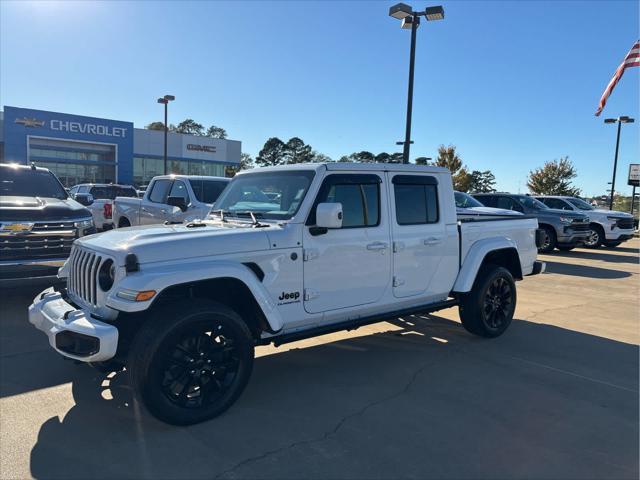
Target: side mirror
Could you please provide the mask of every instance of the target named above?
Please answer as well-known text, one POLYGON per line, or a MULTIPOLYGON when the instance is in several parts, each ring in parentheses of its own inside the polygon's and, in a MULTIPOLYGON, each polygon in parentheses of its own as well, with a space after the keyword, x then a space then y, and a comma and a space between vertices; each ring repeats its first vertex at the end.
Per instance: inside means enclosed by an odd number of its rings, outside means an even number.
POLYGON ((343 213, 342 204, 340 203, 321 203, 317 205, 316 212, 316 226, 320 228, 333 229, 337 229, 342 228, 343 213))
POLYGON ((188 207, 184 198, 185 197, 181 197, 171 196, 167 198, 167 204, 174 207, 178 207, 182 212, 186 211, 188 207))
POLYGON ((85 206, 89 206, 90 205, 94 202, 94 198, 92 194, 86 193, 77 193, 73 198, 79 203, 85 206))

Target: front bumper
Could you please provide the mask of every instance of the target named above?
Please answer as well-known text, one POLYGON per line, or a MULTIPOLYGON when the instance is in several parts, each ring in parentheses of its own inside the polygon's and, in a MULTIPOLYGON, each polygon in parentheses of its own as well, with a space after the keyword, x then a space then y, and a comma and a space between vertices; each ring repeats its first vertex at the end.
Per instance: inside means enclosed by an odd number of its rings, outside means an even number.
POLYGON ((57 352, 66 357, 85 362, 96 362, 109 360, 115 356, 118 343, 118 329, 114 326, 93 318, 88 311, 76 307, 67 301, 61 293, 50 287, 38 295, 29 307, 29 322, 47 335, 50 344, 57 352))
POLYGON ((67 258, 29 259, 0 261, 0 286, 10 287, 42 281, 55 282, 60 280, 57 277, 58 269, 63 265, 67 258))
POLYGON ((605 233, 605 239, 608 241, 618 241, 623 242, 629 240, 633 238, 634 230, 617 230, 617 229, 613 231, 609 231, 605 233))

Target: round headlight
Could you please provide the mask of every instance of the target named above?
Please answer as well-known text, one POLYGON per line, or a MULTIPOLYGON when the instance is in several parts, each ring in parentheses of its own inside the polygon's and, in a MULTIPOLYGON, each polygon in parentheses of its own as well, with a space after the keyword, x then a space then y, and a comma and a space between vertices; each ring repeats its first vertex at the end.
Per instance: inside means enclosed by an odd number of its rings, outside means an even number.
POLYGON ((115 279, 115 266, 114 262, 110 258, 104 262, 100 268, 98 275, 98 281, 100 288, 104 291, 110 290, 114 283, 115 279))

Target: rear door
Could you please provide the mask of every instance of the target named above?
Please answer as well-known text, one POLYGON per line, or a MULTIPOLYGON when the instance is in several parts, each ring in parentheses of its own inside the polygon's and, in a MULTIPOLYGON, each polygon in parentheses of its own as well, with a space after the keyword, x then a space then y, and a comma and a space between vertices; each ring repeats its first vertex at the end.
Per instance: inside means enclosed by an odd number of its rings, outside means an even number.
POLYGON ((141 202, 139 217, 139 221, 141 225, 150 224, 155 224, 164 223, 170 208, 166 203, 167 198, 173 182, 171 179, 157 179, 149 187, 149 194, 141 202))
POLYGON ((383 207, 387 202, 382 174, 371 174, 342 173, 326 175, 304 229, 304 307, 308 313, 317 313, 373 303, 382 298, 389 284, 391 273, 390 235, 387 209, 383 207), (342 204, 343 214, 343 226, 339 229, 329 229, 320 234, 314 231, 316 205, 324 202, 337 202, 342 204))
POLYGON ((393 295, 400 298, 413 296, 438 297, 448 294, 449 282, 442 278, 436 278, 441 265, 451 268, 448 261, 442 259, 450 259, 452 253, 457 255, 457 239, 448 238, 445 219, 440 207, 440 192, 437 177, 423 174, 397 173, 390 175, 393 251, 393 295))

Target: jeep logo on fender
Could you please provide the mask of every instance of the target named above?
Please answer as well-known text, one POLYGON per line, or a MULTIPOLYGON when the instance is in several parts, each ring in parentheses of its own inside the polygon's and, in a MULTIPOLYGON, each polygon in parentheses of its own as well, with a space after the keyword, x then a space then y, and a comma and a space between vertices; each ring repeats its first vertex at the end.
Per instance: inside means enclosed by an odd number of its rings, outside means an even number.
POLYGON ((292 301, 298 300, 300 296, 300 292, 289 292, 291 293, 282 292, 282 294, 277 298, 281 301, 286 300, 294 300, 292 301))

